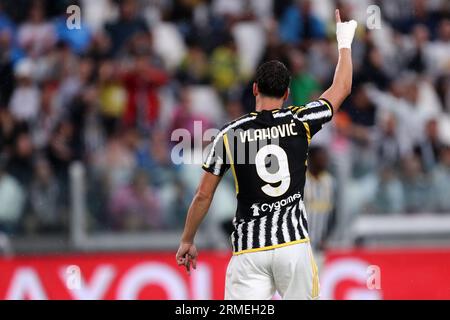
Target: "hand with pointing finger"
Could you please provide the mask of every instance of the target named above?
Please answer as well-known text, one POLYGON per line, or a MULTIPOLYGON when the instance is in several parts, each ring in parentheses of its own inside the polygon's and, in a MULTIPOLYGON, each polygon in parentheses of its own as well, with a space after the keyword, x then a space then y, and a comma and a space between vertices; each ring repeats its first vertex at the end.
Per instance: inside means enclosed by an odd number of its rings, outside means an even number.
POLYGON ((336 22, 336 33, 338 45, 338 49, 346 48, 351 49, 351 45, 354 37, 356 28, 358 23, 354 20, 353 20, 346 22, 341 22, 340 14, 338 8, 335 12, 336 22))
POLYGON ((185 267, 188 274, 189 275, 190 275, 190 271, 191 263, 194 270, 195 269, 196 269, 197 258, 198 254, 197 250, 194 244, 182 242, 180 246, 176 255, 176 260, 178 265, 180 266, 184 266, 185 267))

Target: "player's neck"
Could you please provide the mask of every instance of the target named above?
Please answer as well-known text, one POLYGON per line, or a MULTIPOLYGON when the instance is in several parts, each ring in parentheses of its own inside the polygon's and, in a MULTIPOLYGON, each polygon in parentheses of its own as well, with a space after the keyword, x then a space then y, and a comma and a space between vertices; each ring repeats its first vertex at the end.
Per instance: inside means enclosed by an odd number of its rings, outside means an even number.
POLYGON ((274 110, 282 108, 284 101, 284 100, 279 98, 263 97, 257 97, 256 100, 256 111, 261 111, 266 110, 271 111, 269 110, 274 110))

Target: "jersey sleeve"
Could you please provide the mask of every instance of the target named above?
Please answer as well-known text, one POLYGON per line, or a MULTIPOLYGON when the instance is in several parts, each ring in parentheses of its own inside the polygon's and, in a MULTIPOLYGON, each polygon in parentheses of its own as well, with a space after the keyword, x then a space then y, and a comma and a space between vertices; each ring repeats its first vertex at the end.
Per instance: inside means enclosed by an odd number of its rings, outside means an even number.
POLYGON ((227 155, 225 147, 223 134, 218 133, 220 134, 213 140, 211 148, 207 154, 202 167, 205 171, 209 172, 217 176, 223 176, 229 168, 231 164, 227 161, 227 155))
POLYGON ((333 115, 333 109, 331 103, 327 100, 323 98, 311 102, 301 107, 297 107, 293 109, 294 118, 308 125, 311 137, 319 131, 325 123, 331 120, 333 115))

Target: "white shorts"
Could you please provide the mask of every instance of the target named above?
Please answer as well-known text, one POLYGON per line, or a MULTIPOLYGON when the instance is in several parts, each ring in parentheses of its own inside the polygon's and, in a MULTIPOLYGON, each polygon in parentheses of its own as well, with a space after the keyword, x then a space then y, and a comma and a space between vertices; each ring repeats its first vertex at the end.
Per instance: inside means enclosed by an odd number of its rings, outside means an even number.
POLYGON ((272 299, 277 290, 282 299, 297 300, 303 300, 318 299, 319 295, 319 289, 318 270, 312 254, 310 243, 306 242, 286 246, 274 249, 234 255, 231 259, 228 266, 226 275, 225 296, 225 300, 267 300, 272 299))

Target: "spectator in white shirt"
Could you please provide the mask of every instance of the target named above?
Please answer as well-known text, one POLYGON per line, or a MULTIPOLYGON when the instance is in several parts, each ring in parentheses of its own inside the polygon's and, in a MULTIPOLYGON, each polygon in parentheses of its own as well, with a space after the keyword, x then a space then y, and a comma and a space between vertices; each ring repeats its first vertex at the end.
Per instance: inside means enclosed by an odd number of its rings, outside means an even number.
POLYGON ((32 78, 34 66, 32 61, 28 59, 24 59, 17 63, 14 73, 17 81, 16 87, 11 97, 9 106, 11 112, 16 119, 20 121, 26 121, 31 122, 36 119, 40 106, 40 91, 34 83, 32 78))
POLYGON ((55 30, 53 26, 50 22, 45 20, 45 14, 43 5, 39 2, 34 3, 30 8, 27 21, 22 25, 20 27, 18 31, 18 41, 20 46, 26 51, 29 56, 34 58, 39 57, 47 52, 53 47, 57 39, 55 30))

